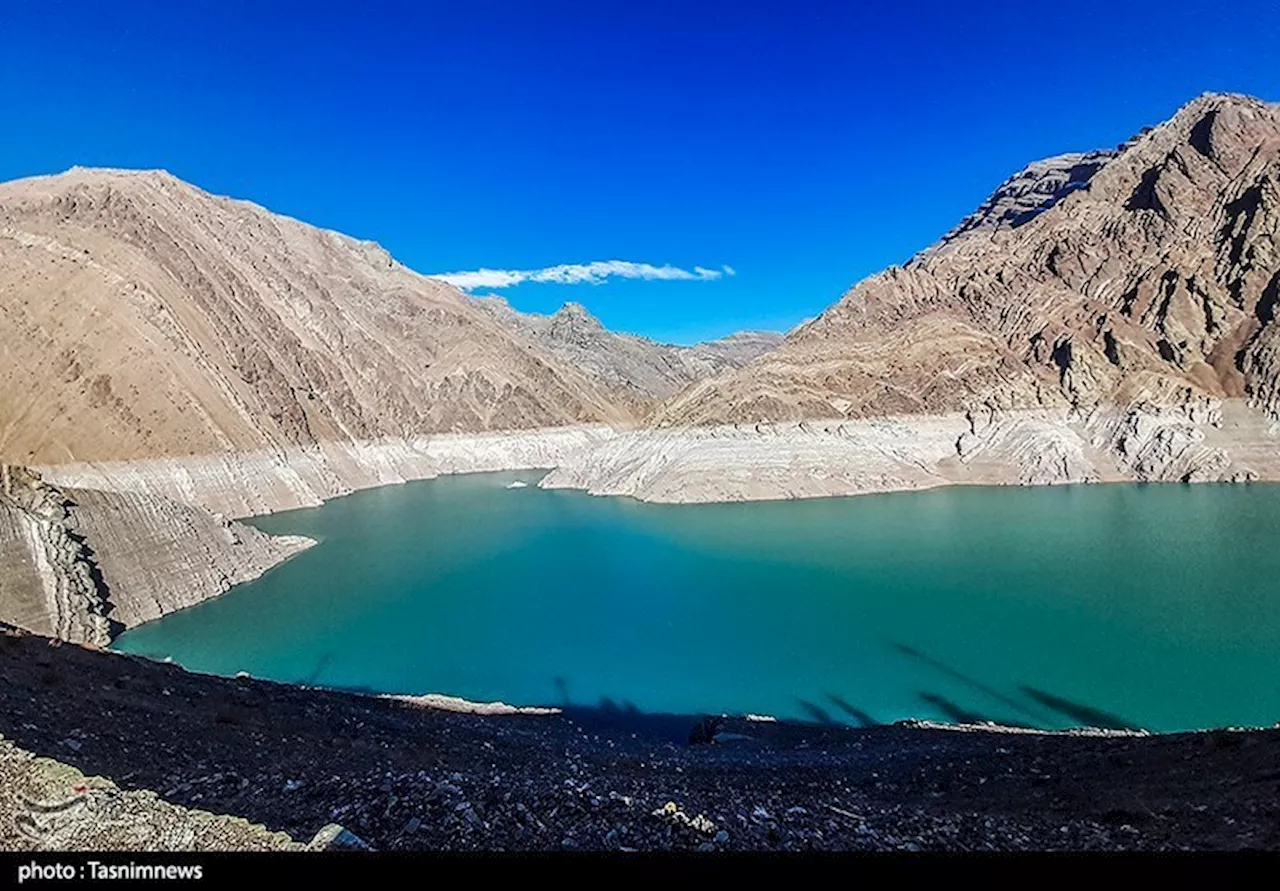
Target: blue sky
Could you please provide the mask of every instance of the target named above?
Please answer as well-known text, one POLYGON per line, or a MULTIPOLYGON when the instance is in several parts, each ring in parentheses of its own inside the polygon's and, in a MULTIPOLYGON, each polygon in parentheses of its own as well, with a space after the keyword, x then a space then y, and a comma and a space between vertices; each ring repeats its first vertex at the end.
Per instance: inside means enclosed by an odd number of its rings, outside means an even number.
POLYGON ((242 197, 315 224, 374 239, 418 271, 527 270, 614 260, 703 271, 690 280, 604 278, 605 284, 523 283, 498 290, 520 309, 550 312, 567 299, 582 302, 611 327, 684 342, 748 327, 786 328, 826 307, 859 278, 909 257, 954 224, 1007 175, 1038 156, 1114 145, 1206 90, 1232 90, 1280 101, 1280 4, 1275 2, 953 3, 547 2, 294 3, 238 0, 108 3, 0 0, 0 179, 60 171, 72 165, 162 167, 210 191, 242 197))

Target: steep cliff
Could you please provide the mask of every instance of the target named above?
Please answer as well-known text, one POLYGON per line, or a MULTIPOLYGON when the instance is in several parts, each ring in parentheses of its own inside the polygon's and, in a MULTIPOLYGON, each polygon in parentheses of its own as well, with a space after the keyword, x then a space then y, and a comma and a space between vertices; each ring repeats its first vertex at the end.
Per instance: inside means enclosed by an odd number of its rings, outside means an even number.
POLYGON ((25 468, 0 464, 0 621, 65 640, 104 646, 119 631, 221 594, 237 583, 248 581, 315 542, 299 536, 270 536, 243 524, 221 518, 199 507, 149 495, 57 488, 25 468))
POLYGON ((28 469, 0 464, 0 619, 72 642, 106 644, 113 630, 107 588, 93 555, 72 519, 73 501, 63 492, 43 481, 28 469))

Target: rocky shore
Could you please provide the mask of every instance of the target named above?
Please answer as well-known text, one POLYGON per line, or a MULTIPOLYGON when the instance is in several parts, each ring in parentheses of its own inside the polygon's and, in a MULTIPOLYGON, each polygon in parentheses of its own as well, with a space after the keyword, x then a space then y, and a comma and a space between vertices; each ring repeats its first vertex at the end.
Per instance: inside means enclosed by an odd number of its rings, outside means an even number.
POLYGON ((1041 485, 1102 482, 1207 482, 1280 479, 1280 426, 1239 399, 1205 399, 1166 405, 1139 403, 1124 407, 982 410, 934 415, 665 429, 616 430, 605 426, 430 437, 351 444, 337 442, 279 452, 44 466, 37 469, 47 481, 64 487, 146 495, 189 504, 229 517, 246 517, 311 506, 362 489, 455 473, 549 469, 541 485, 658 502, 689 503, 851 495, 949 485, 1041 485))
MULTIPOLYGON (((88 649, 9 629, 0 636, 0 732, 13 748, 1 748, 0 771, 38 755, 83 775, 108 778, 123 813, 173 811, 175 832, 187 825, 189 810, 244 819, 208 825, 250 828, 200 836, 208 847, 235 848, 285 844, 275 831, 304 843, 335 822, 378 850, 773 850, 1087 850, 1274 849, 1280 846, 1280 730, 1227 731, 1161 736, 1110 733, 1062 734, 904 725, 859 729, 750 720, 625 713, 603 707, 573 706, 554 714, 466 714, 402 700, 189 673, 175 666, 88 649)), ((102 839, 83 825, 40 818, 53 835, 31 837, 0 820, 0 848, 93 847, 102 839)), ((9 782, 0 784, 0 811, 31 814, 31 803, 9 782)), ((154 846, 157 835, 112 836, 113 846, 136 849, 154 846)))
POLYGON ((1231 482, 1280 479, 1280 426, 1241 400, 1205 399, 1167 405, 1140 403, 1122 407, 979 410, 948 414, 669 429, 588 427, 358 443, 330 443, 282 452, 44 466, 38 472, 59 486, 153 496, 197 506, 224 516, 245 517, 313 506, 356 490, 455 473, 549 469, 541 485, 671 504, 852 495, 953 485, 1046 485, 1106 482, 1231 482))

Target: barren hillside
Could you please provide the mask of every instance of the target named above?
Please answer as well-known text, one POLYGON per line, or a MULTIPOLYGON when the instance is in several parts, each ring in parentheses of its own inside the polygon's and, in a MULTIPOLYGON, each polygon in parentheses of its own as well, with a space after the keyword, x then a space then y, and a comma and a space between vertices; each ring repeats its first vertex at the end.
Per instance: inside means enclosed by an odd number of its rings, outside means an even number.
POLYGON ((576 370, 509 334, 455 289, 407 270, 376 245, 306 225, 244 202, 211 196, 163 172, 76 169, 60 175, 0 183, 0 459, 39 464, 271 450, 311 443, 629 421, 629 415, 576 370))

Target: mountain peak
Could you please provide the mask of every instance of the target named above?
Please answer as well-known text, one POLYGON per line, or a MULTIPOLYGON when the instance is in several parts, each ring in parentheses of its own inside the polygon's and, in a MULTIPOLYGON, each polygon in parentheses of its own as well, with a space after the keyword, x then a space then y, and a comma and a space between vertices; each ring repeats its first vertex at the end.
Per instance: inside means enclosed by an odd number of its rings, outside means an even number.
POLYGON ((603 330, 604 325, 579 302, 570 301, 563 304, 552 316, 553 322, 571 325, 575 327, 588 327, 603 330))
POLYGON ((925 252, 927 254, 968 233, 979 230, 1019 227, 1075 191, 1086 187, 1092 178, 1117 152, 1110 149, 1063 154, 1033 162, 1006 180, 972 213, 967 216, 933 248, 925 252))

